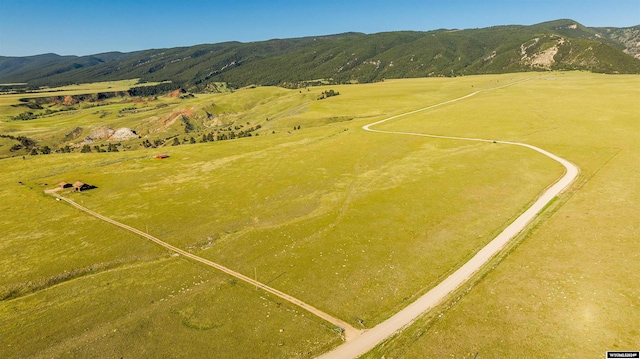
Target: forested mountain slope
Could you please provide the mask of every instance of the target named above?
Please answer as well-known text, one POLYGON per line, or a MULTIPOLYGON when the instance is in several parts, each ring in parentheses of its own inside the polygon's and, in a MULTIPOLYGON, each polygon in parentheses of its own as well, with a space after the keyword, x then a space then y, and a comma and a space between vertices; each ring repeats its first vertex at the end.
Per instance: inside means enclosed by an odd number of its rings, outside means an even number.
POLYGON ((638 45, 640 27, 624 28, 588 28, 572 20, 558 20, 530 26, 515 25, 463 30, 438 30, 426 32, 403 31, 371 34, 353 33, 291 39, 279 39, 249 43, 231 42, 165 49, 155 49, 126 53, 113 52, 80 57, 49 54, 25 57, 0 57, 0 83, 26 83, 30 86, 39 86, 138 78, 142 81, 172 81, 188 87, 203 90, 211 83, 226 82, 235 88, 252 84, 297 87, 320 81, 326 83, 371 82, 391 78, 438 76, 450 76, 542 70, 582 70, 606 73, 640 73, 640 63, 638 45))

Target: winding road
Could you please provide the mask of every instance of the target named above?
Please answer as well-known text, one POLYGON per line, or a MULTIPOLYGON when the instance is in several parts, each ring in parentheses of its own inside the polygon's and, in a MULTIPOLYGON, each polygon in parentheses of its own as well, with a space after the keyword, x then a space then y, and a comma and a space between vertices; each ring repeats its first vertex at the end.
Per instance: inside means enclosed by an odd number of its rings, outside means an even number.
POLYGON ((420 316, 439 304, 451 293, 467 281, 475 273, 494 256, 504 248, 508 242, 518 234, 558 195, 570 186, 579 173, 578 167, 564 159, 540 148, 524 143, 484 139, 434 135, 406 132, 377 130, 370 127, 396 119, 469 98, 483 92, 491 91, 510 86, 532 79, 529 78, 502 86, 485 90, 480 90, 464 96, 391 117, 363 126, 364 130, 377 133, 387 134, 417 136, 445 139, 484 142, 526 147, 559 162, 566 170, 565 174, 551 186, 525 211, 466 263, 432 289, 412 303, 391 317, 372 328, 364 332, 356 339, 347 341, 333 350, 318 357, 318 359, 339 359, 356 358, 366 353, 383 341, 408 326, 420 316))
POLYGON ((407 132, 376 130, 371 127, 399 118, 463 100, 484 92, 491 91, 514 85, 532 79, 528 78, 502 86, 478 91, 450 100, 394 116, 363 126, 364 130, 375 133, 427 137, 445 139, 486 142, 526 147, 559 162, 566 170, 565 174, 553 184, 525 211, 472 258, 431 290, 385 321, 368 330, 358 330, 347 323, 324 312, 296 298, 223 266, 180 249, 144 232, 99 214, 57 193, 57 189, 46 190, 45 192, 97 218, 120 227, 152 241, 178 254, 219 270, 279 297, 331 323, 342 330, 345 342, 333 350, 318 357, 324 359, 337 359, 356 358, 364 354, 386 339, 405 328, 420 316, 442 302, 447 296, 463 284, 495 255, 504 248, 507 243, 519 233, 557 196, 570 186, 578 175, 579 169, 567 160, 537 147, 524 143, 484 139, 434 135, 407 132))

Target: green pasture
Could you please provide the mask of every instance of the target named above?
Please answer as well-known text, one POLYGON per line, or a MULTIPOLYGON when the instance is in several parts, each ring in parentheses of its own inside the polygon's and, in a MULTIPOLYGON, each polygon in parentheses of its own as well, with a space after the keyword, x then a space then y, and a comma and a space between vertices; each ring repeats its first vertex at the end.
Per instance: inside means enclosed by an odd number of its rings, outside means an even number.
MULTIPOLYGON (((481 344, 482 353, 512 355, 523 342, 542 355, 563 340, 552 333, 566 329, 557 317, 563 308, 577 309, 578 297, 572 302, 540 300, 587 283, 597 292, 607 292, 606 274, 615 273, 616 288, 631 287, 636 273, 610 263, 601 271, 580 272, 582 258, 596 259, 614 243, 618 253, 632 256, 639 228, 626 226, 637 212, 638 187, 624 168, 637 155, 638 104, 638 77, 566 73, 473 76, 458 78, 396 80, 364 85, 343 85, 294 90, 267 87, 249 88, 222 94, 199 94, 188 100, 161 98, 159 102, 137 103, 138 111, 115 115, 130 104, 109 104, 112 114, 100 118, 92 108, 29 121, 0 123, 1 133, 29 134, 42 141, 54 141, 72 128, 104 125, 134 128, 144 136, 153 134, 158 123, 179 111, 192 110, 203 129, 230 124, 260 124, 259 137, 147 149, 132 143, 131 150, 114 153, 76 153, 17 157, 0 160, 0 224, 6 230, 0 243, 0 267, 5 275, 0 281, 0 334, 4 338, 0 353, 21 357, 154 356, 183 357, 189 356, 246 357, 258 351, 268 357, 311 357, 340 343, 340 338, 325 322, 220 273, 176 256, 122 229, 104 223, 42 193, 61 181, 82 181, 99 187, 88 192, 63 194, 86 207, 277 288, 358 327, 369 328, 389 317, 461 265, 534 201, 537 195, 564 173, 560 165, 532 151, 519 147, 365 132, 360 127, 383 118, 527 78, 535 79, 379 125, 378 129, 522 141, 542 147, 579 165, 582 171, 577 185, 552 205, 495 270, 487 271, 477 286, 436 319, 425 318, 372 355, 421 357, 420 353, 465 356, 481 344), (502 302, 531 303, 538 297, 540 312, 519 310, 504 314, 502 302), (520 319, 529 319, 510 343, 499 342, 520 319), (531 339, 551 325, 544 347, 531 339), (332 89, 341 95, 317 101, 322 91, 332 89), (479 328, 471 336, 465 331, 466 324, 479 328), (621 178, 606 171, 617 164, 621 178), (602 201, 603 207, 588 207, 589 201, 602 201), (171 155, 162 161, 154 158, 158 152, 171 155), (620 193, 605 185, 614 180, 620 193), (615 216, 607 210, 615 203, 615 216)), ((617 294, 599 304, 615 318, 628 311, 617 294)), ((621 333, 621 326, 606 328, 609 337, 639 334, 621 333)), ((600 351, 605 335, 593 339, 590 353, 600 351)), ((638 290, 622 292, 631 303, 637 303, 638 290)), ((163 131, 185 137, 178 126, 163 131)), ((582 299, 595 299, 582 287, 582 299)))
POLYGON ((101 82, 78 84, 49 88, 43 88, 39 90, 33 90, 25 93, 17 94, 11 93, 0 95, 0 99, 8 98, 9 99, 29 97, 65 96, 68 95, 77 95, 101 92, 114 91, 126 91, 132 87, 139 86, 149 86, 157 84, 157 82, 153 83, 152 82, 140 84, 138 83, 139 79, 130 79, 126 80, 108 81, 101 82))
MULTIPOLYGON (((33 99, 42 97, 84 95, 102 92, 125 92, 135 86, 150 86, 158 84, 157 82, 138 84, 138 79, 128 80, 98 82, 90 84, 80 84, 44 89, 22 93, 14 93, 0 94, 0 133, 20 132, 24 128, 30 129, 25 133, 19 135, 33 135, 32 128, 41 128, 45 126, 41 124, 20 124, 21 121, 12 123, 9 119, 24 112, 44 113, 47 109, 56 113, 40 118, 38 122, 48 122, 44 119, 50 118, 55 126, 47 126, 47 130, 63 131, 68 123, 84 119, 79 123, 86 123, 86 117, 98 111, 103 112, 109 111, 108 107, 101 108, 105 105, 131 102, 125 97, 117 97, 102 101, 98 107, 95 103, 78 104, 70 106, 77 110, 66 111, 68 106, 51 104, 44 104, 42 110, 33 109, 23 106, 16 106, 24 103, 19 100, 25 98, 33 99), (94 108, 94 111, 78 111, 89 108, 94 108), (57 112, 64 109, 64 112, 57 112)), ((49 132, 42 130, 34 133, 49 134, 49 132)), ((121 108, 126 106, 118 106, 121 108)))
POLYGON ((76 358, 99 357, 213 357, 226 358, 251 357, 257 353, 270 357, 310 357, 320 353, 340 340, 330 326, 290 305, 209 269, 178 258, 165 258, 152 261, 143 261, 71 280, 52 287, 45 291, 8 302, 1 307, 3 344, 2 352, 4 357, 53 357, 76 358))
POLYGON ((259 351, 270 357, 310 357, 341 341, 330 325, 279 300, 207 267, 174 256, 165 250, 130 233, 86 215, 43 194, 43 190, 56 184, 44 182, 42 177, 57 173, 64 178, 73 176, 74 161, 80 160, 94 168, 136 158, 132 157, 86 159, 60 155, 38 156, 38 160, 4 159, 0 190, 0 225, 3 229, 0 263, 3 273, 0 283, 0 354, 6 358, 43 357, 207 357, 213 355, 223 358, 248 357, 259 351))
POLYGON ((606 351, 633 350, 640 341, 637 324, 640 319, 640 266, 638 214, 640 210, 639 168, 635 164, 640 157, 640 78, 636 76, 608 76, 579 73, 554 73, 520 85, 480 95, 463 102, 404 118, 378 128, 522 141, 544 148, 577 164, 582 169, 578 182, 538 220, 535 227, 519 238, 519 245, 512 248, 511 253, 485 271, 472 288, 466 286, 447 303, 415 324, 405 332, 368 354, 367 358, 453 357, 457 358, 540 357, 604 357, 606 351))
POLYGON ((107 81, 91 83, 75 84, 51 88, 45 88, 37 92, 43 93, 58 92, 64 92, 65 95, 81 94, 90 93, 98 91, 125 91, 134 86, 144 86, 158 84, 156 83, 150 83, 139 84, 139 79, 130 79, 126 80, 107 81))
POLYGON ((38 110, 30 110, 25 107, 16 107, 12 105, 20 103, 19 99, 24 98, 34 98, 56 96, 79 95, 89 94, 101 92, 107 92, 126 91, 132 87, 139 86, 148 86, 158 84, 152 83, 138 84, 138 79, 132 79, 130 80, 110 81, 85 84, 77 84, 52 88, 46 88, 39 90, 31 91, 24 93, 12 93, 0 94, 0 121, 25 111, 31 111, 38 112, 38 110))
MULTIPOLYGON (((295 126, 319 126, 331 122, 344 120, 331 117, 326 121, 273 121, 289 117, 293 114, 306 111, 307 105, 316 99, 320 91, 293 91, 277 88, 244 88, 233 93, 213 94, 197 94, 194 98, 183 99, 163 96, 155 98, 136 99, 127 96, 111 98, 99 103, 86 102, 70 106, 51 104, 44 110, 28 110, 38 114, 50 110, 55 112, 30 121, 13 121, 11 117, 27 110, 25 107, 18 108, 11 106, 19 103, 19 97, 4 96, 0 98, 0 134, 16 136, 26 136, 36 141, 39 146, 46 145, 55 150, 66 145, 77 148, 85 138, 92 137, 97 141, 91 145, 105 145, 106 141, 95 136, 106 128, 130 128, 140 135, 140 139, 121 141, 124 145, 123 150, 138 149, 143 140, 165 139, 178 136, 183 141, 192 138, 200 140, 203 134, 240 125, 247 128, 259 125, 263 128, 255 134, 269 135, 282 131, 289 132, 295 126), (181 114, 186 114, 195 129, 188 133, 185 129, 181 114)), ((12 153, 8 150, 17 142, 3 139, 0 143, 0 157, 27 155, 29 151, 23 150, 18 153, 12 153)), ((90 87, 77 90, 90 91, 90 87)))

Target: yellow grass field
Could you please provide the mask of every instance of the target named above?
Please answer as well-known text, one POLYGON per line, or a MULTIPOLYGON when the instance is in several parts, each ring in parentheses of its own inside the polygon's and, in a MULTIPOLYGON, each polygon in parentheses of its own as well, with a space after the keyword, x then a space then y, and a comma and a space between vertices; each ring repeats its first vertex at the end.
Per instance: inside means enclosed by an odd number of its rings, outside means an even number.
MULTIPOLYGON (((370 328, 392 315, 455 270, 530 205, 545 188, 563 174, 562 166, 532 151, 500 145, 365 132, 362 126, 384 118, 516 81, 526 81, 382 124, 379 129, 526 142, 559 155, 581 167, 579 182, 546 209, 510 249, 440 307, 374 351, 367 357, 503 357, 564 355, 601 356, 606 350, 627 349, 640 338, 632 323, 638 323, 640 301, 638 252, 640 200, 637 165, 640 122, 640 77, 597 75, 577 72, 473 76, 457 78, 395 80, 372 84, 331 86, 296 90, 262 87, 220 94, 197 94, 191 99, 164 98, 137 103, 133 112, 130 103, 113 103, 97 108, 81 108, 28 121, 0 120, 0 134, 25 135, 53 146, 78 127, 83 137, 100 126, 131 127, 142 137, 124 143, 120 152, 64 153, 0 159, 0 227, 6 228, 0 244, 0 318, 1 356, 8 357, 250 357, 313 357, 341 343, 340 336, 325 322, 300 309, 212 269, 177 256, 137 236, 89 216, 42 193, 62 181, 82 181, 97 186, 95 190, 64 195, 101 214, 151 234, 175 246, 228 267, 296 297, 361 329, 370 328), (261 125, 256 137, 144 149, 138 142, 160 134, 158 124, 174 113, 190 113, 201 130, 242 124, 261 125), (318 94, 332 88, 341 95, 317 101, 318 94), (171 155, 162 161, 154 158, 158 152, 171 155)), ((161 130, 185 140, 190 136, 176 123, 161 130)))

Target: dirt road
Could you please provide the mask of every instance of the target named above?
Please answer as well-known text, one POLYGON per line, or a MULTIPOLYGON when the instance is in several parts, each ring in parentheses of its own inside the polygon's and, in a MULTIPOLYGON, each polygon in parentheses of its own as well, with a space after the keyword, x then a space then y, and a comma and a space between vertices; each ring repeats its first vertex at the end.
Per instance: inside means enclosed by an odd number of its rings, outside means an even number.
POLYGON ((72 200, 61 196, 57 193, 59 189, 51 189, 44 192, 68 203, 77 208, 97 218, 127 230, 152 241, 170 250, 183 256, 217 269, 221 271, 279 297, 321 318, 339 328, 343 330, 342 334, 345 340, 352 340, 359 336, 361 331, 353 327, 347 323, 328 314, 298 299, 235 271, 216 263, 200 257, 169 244, 151 235, 102 215, 87 208, 77 203, 72 200))
POLYGON ((496 88, 478 91, 461 97, 391 117, 363 126, 363 130, 384 134, 417 136, 446 139, 487 142, 526 147, 557 161, 565 167, 566 173, 552 185, 523 213, 471 259, 439 284, 405 308, 380 324, 366 331, 358 330, 347 323, 291 296, 223 266, 180 249, 146 233, 101 215, 82 206, 67 198, 60 196, 56 190, 46 190, 47 194, 54 196, 97 218, 125 229, 150 240, 178 254, 215 268, 283 299, 323 319, 344 330, 345 343, 318 358, 333 358, 340 359, 355 358, 367 352, 390 336, 408 326, 418 317, 443 301, 446 297, 465 282, 505 246, 508 242, 525 228, 537 215, 540 211, 558 195, 571 185, 579 173, 579 169, 568 161, 540 148, 524 143, 483 139, 433 135, 407 132, 375 130, 370 127, 395 119, 466 99, 483 92, 495 90, 513 85, 531 79, 525 79, 496 88))
MULTIPOLYGON (((566 170, 565 174, 539 197, 534 204, 530 207, 496 237, 460 268, 432 289, 405 308, 388 319, 362 334, 353 340, 348 341, 335 349, 318 357, 320 359, 339 359, 356 358, 364 354, 389 337, 408 326, 421 315, 439 304, 451 293, 463 284, 506 245, 509 241, 524 229, 537 215, 540 211, 558 195, 571 185, 579 173, 579 168, 566 160, 540 148, 528 144, 506 141, 497 141, 485 139, 442 136, 405 132, 375 130, 370 127, 398 118, 413 114, 436 107, 466 99, 485 91, 477 91, 468 95, 378 121, 362 127, 367 131, 386 134, 418 136, 435 138, 485 142, 526 147, 544 155, 562 164, 566 170)), ((517 83, 512 83, 499 88, 511 86, 517 83)))

